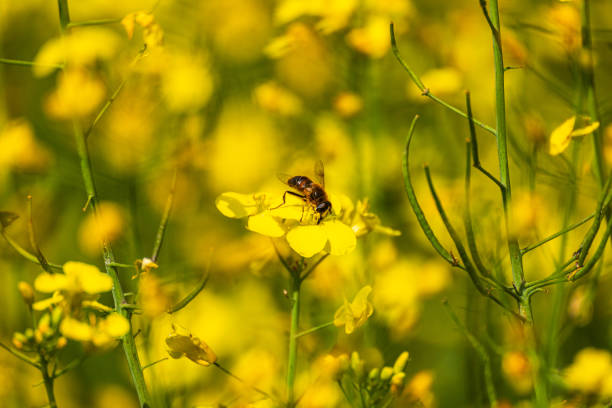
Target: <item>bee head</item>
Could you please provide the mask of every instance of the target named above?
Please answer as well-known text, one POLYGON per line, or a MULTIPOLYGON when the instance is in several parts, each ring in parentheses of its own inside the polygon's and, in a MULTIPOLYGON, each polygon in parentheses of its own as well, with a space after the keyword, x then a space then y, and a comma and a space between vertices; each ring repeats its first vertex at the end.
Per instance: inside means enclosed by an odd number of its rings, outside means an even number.
POLYGON ((324 201, 316 205, 316 212, 320 215, 318 223, 320 223, 321 219, 330 211, 331 211, 332 206, 330 202, 328 201, 324 201))

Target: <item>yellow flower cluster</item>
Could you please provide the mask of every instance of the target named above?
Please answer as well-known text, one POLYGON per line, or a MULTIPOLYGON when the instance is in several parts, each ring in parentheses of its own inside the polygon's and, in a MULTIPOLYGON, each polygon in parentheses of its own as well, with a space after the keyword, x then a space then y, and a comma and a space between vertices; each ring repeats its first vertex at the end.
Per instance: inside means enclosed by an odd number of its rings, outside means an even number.
POLYGON ((603 397, 612 397, 612 356, 609 351, 592 348, 585 348, 576 355, 572 364, 565 369, 563 375, 565 382, 569 388, 585 394, 595 395, 599 395, 603 397))
POLYGON ((97 267, 83 263, 70 261, 63 265, 63 273, 56 273, 44 272, 38 275, 34 282, 34 287, 37 291, 45 293, 52 293, 51 297, 39 301, 32 304, 33 309, 39 311, 51 309, 54 314, 57 309, 64 316, 59 325, 59 331, 67 338, 82 342, 97 348, 106 348, 116 343, 116 339, 122 336, 130 330, 130 324, 126 318, 114 312, 109 307, 97 302, 100 293, 112 290, 113 282, 109 275, 101 272, 97 267), (93 311, 104 313, 106 317, 98 317, 93 311))

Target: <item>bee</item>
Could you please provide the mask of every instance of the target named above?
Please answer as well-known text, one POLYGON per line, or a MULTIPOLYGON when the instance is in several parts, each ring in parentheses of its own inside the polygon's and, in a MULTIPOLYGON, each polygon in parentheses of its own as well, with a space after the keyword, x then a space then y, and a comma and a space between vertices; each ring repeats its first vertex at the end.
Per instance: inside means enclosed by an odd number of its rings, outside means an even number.
POLYGON ((318 182, 316 182, 305 176, 289 176, 285 174, 278 174, 279 179, 297 192, 287 190, 283 195, 283 202, 279 207, 285 204, 286 200, 286 195, 289 194, 301 198, 304 202, 313 206, 318 218, 317 224, 319 224, 325 216, 331 212, 332 206, 325 191, 324 172, 323 164, 320 160, 316 162, 314 172, 318 182))

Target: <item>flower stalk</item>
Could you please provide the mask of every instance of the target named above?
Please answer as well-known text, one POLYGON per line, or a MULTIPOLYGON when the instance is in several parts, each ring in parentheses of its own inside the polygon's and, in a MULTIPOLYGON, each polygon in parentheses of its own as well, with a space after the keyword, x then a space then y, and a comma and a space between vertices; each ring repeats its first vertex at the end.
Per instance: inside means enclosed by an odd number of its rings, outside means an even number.
POLYGON ((300 290, 302 281, 300 277, 300 272, 293 271, 291 274, 291 283, 292 285, 290 294, 291 310, 291 318, 289 338, 289 344, 288 361, 286 383, 287 407, 295 407, 294 385, 297 365, 298 326, 299 328, 300 298, 300 290))

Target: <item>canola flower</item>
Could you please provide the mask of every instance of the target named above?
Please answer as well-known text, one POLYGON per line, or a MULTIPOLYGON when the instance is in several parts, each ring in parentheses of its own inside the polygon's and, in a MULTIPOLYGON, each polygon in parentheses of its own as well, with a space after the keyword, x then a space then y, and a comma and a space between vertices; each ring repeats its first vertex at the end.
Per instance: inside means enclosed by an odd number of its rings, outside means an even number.
POLYGON ((367 300, 372 290, 371 286, 367 285, 359 291, 351 304, 345 297, 344 303, 336 312, 334 318, 334 325, 338 327, 345 326, 345 334, 350 334, 357 328, 361 327, 372 314, 373 312, 373 305, 367 300))
POLYGON ((79 262, 70 261, 63 265, 63 273, 54 273, 44 272, 38 275, 34 282, 34 287, 37 291, 45 293, 52 293, 51 297, 32 303, 32 309, 37 311, 52 310, 60 310, 64 316, 59 325, 59 331, 67 338, 93 345, 98 348, 105 348, 111 346, 130 329, 130 323, 126 318, 115 312, 109 307, 97 302, 99 295, 112 289, 113 283, 109 275, 101 272, 95 266, 79 262), (109 314, 105 317, 99 317, 91 312, 83 313, 85 309, 109 314))
MULTIPOLYGON (((344 255, 349 253, 356 247, 356 235, 352 228, 339 217, 329 216, 324 217, 320 222, 310 205, 297 198, 288 196, 283 206, 280 198, 268 193, 244 194, 229 192, 220 195, 216 201, 217 208, 224 215, 231 218, 247 218, 246 229, 274 238, 285 237, 287 242, 292 249, 304 258, 309 258, 319 253, 324 252, 334 255, 344 255)), ((330 196, 333 207, 337 214, 341 214, 344 208, 337 198, 330 196)))

